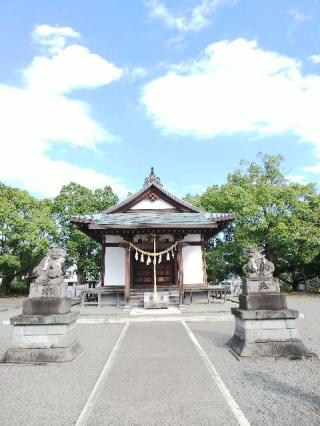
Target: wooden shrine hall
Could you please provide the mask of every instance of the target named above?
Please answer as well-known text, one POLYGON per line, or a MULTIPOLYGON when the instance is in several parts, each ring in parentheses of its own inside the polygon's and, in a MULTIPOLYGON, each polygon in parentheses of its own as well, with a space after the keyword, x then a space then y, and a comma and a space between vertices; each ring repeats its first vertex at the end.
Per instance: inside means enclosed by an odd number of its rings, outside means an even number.
POLYGON ((106 290, 123 290, 125 306, 142 303, 144 292, 168 291, 170 296, 170 302, 174 304, 182 304, 184 299, 184 292, 189 289, 198 289, 207 287, 207 281, 205 251, 205 243, 207 239, 215 235, 225 228, 234 218, 234 214, 216 213, 206 213, 191 204, 172 195, 162 186, 160 178, 156 176, 152 167, 150 175, 145 179, 142 189, 116 205, 102 212, 92 215, 72 217, 71 223, 90 237, 101 243, 103 256, 102 262, 101 287, 106 290))

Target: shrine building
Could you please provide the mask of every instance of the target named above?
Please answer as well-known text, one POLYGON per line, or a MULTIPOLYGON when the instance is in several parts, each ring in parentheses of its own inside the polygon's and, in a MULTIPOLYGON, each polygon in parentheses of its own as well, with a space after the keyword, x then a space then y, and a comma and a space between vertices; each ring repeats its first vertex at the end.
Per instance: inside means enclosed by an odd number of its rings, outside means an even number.
POLYGON ((72 217, 70 222, 80 230, 90 237, 101 243, 103 252, 101 279, 101 287, 108 289, 118 289, 123 291, 125 305, 129 305, 133 300, 143 296, 143 292, 154 291, 155 281, 158 291, 168 291, 170 295, 170 302, 174 304, 182 304, 186 290, 204 288, 208 285, 207 281, 205 251, 205 243, 208 239, 221 231, 234 220, 234 215, 225 213, 207 213, 185 201, 177 198, 166 190, 152 168, 141 189, 121 202, 99 213, 91 215, 72 217))

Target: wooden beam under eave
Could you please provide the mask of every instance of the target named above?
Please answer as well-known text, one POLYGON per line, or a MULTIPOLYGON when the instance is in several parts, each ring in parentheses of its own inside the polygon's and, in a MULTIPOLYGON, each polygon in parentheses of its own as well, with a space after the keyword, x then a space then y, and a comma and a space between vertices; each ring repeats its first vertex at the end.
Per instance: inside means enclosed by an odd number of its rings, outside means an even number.
POLYGON ((205 224, 188 224, 184 225, 174 224, 169 224, 165 225, 159 224, 144 224, 142 223, 137 226, 128 225, 124 225, 100 224, 93 223, 89 225, 89 229, 106 230, 110 229, 129 230, 133 230, 140 231, 144 229, 167 229, 171 231, 177 229, 198 229, 196 230, 205 229, 218 229, 218 223, 209 224, 203 225, 205 224))

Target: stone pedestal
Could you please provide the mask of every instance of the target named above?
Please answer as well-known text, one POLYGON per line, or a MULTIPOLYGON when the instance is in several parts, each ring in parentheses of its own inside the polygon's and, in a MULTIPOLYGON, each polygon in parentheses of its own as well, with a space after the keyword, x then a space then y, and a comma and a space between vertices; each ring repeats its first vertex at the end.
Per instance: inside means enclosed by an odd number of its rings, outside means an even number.
POLYGON ((268 356, 272 357, 287 356, 310 356, 311 354, 304 345, 300 339, 296 327, 296 319, 299 315, 298 311, 287 308, 286 296, 280 293, 279 284, 277 279, 273 278, 274 265, 255 249, 249 248, 244 251, 249 260, 243 269, 246 275, 246 280, 243 287, 243 293, 239 297, 239 308, 232 308, 231 311, 235 318, 235 331, 233 337, 229 342, 229 346, 237 355, 246 357, 268 356))
POLYGON ((235 330, 233 338, 229 341, 229 346, 237 355, 250 357, 265 356, 275 357, 284 356, 302 356, 311 355, 300 339, 296 327, 296 319, 299 315, 298 311, 289 309, 271 310, 247 310, 236 308, 231 308, 232 313, 235 317, 235 330))
POLYGON ((1 361, 9 363, 31 363, 64 362, 72 361, 82 350, 80 345, 77 340, 76 327, 76 320, 79 314, 75 312, 71 312, 71 300, 66 297, 66 293, 61 266, 61 258, 63 254, 62 249, 51 249, 50 253, 45 259, 43 271, 39 279, 35 283, 31 284, 29 298, 23 302, 22 310, 22 314, 11 318, 10 322, 13 327, 13 334, 11 347, 7 351, 1 361))
POLYGON ((69 313, 54 315, 20 315, 11 318, 10 322, 14 327, 11 347, 7 350, 1 362, 22 363, 55 362, 66 362, 71 361, 82 351, 81 347, 77 341, 76 326, 76 320, 79 313, 69 313))

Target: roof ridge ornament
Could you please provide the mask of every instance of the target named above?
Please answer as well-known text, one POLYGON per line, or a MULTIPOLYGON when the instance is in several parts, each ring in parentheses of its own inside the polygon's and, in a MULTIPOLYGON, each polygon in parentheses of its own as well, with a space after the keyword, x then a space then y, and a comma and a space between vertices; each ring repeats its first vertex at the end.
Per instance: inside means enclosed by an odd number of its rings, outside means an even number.
POLYGON ((151 167, 151 170, 149 176, 145 178, 144 184, 143 187, 147 187, 152 184, 155 184, 162 187, 162 185, 159 177, 155 175, 154 168, 155 167, 151 167))

